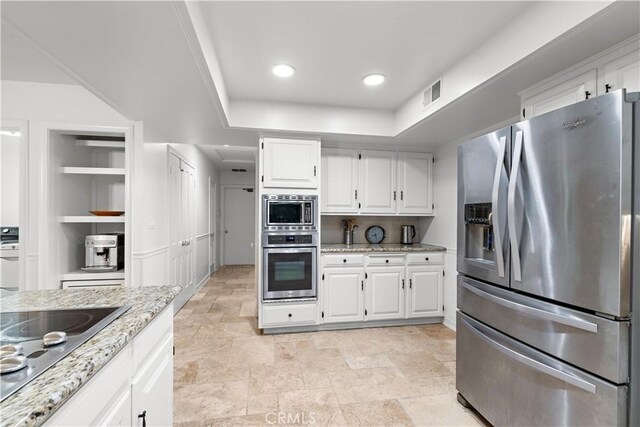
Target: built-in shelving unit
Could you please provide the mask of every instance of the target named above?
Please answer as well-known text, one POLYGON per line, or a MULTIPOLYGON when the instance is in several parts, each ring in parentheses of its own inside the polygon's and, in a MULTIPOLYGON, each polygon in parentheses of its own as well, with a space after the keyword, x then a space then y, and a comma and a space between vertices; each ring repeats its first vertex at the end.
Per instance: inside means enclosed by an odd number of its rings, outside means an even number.
POLYGON ((123 279, 127 282, 131 264, 130 221, 130 178, 131 174, 130 155, 133 133, 132 126, 115 127, 107 126, 52 126, 46 128, 46 140, 48 156, 47 169, 48 180, 45 187, 48 203, 43 224, 46 253, 44 262, 47 266, 47 273, 44 279, 48 282, 47 287, 62 287, 62 281, 90 281, 123 279), (125 268, 114 272, 86 272, 80 269, 85 266, 85 239, 87 235, 111 233, 125 233, 125 268), (93 216, 90 211, 121 211, 126 213, 120 216, 93 216))

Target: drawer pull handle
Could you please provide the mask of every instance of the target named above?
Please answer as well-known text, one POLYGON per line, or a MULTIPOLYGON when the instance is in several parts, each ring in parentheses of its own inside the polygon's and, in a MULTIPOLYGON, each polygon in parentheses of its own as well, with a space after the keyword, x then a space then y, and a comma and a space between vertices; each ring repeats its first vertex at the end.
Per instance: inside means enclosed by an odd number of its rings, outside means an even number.
POLYGON ((288 317, 291 318, 292 316, 291 312, 290 314, 289 312, 288 317))
POLYGON ((389 263, 389 260, 387 258, 386 263, 389 263))
POLYGON ((347 259, 343 259, 343 263, 346 263, 347 261, 347 259))

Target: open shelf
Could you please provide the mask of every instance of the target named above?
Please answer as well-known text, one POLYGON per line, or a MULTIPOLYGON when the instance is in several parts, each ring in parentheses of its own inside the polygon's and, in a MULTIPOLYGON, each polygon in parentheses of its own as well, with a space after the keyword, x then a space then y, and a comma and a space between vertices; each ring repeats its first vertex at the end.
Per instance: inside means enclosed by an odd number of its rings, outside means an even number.
POLYGON ((125 175, 125 168, 116 168, 94 167, 60 167, 60 172, 64 174, 73 174, 96 175, 125 175))
POLYGON ((125 150, 125 141, 103 140, 89 140, 77 139, 74 143, 78 146, 91 147, 100 148, 121 149, 125 150))
POLYGON ((87 215, 85 216, 60 216, 60 223, 125 223, 125 216, 99 216, 87 215))
POLYGON ((125 275, 125 269, 121 269, 116 271, 110 272, 98 272, 100 273, 92 272, 86 272, 82 270, 78 270, 66 273, 61 274, 61 280, 65 281, 80 280, 105 280, 124 279, 125 275))

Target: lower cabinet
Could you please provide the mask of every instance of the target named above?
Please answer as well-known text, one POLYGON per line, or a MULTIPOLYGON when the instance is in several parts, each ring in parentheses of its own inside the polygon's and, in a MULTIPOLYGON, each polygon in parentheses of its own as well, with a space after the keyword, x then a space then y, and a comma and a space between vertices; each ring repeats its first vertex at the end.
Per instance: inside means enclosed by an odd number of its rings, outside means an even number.
POLYGON ((443 304, 443 271, 442 266, 409 266, 407 269, 408 287, 407 294, 407 317, 412 318, 444 315, 443 304))
POLYGON ((413 253, 407 254, 370 255, 357 257, 353 255, 322 255, 322 323, 339 323, 416 318, 443 317, 444 258, 442 253, 413 253))
POLYGON ((399 319, 404 317, 404 307, 405 303, 404 292, 404 267, 399 267, 392 266, 388 267, 377 267, 367 268, 366 295, 366 320, 376 320, 399 319))
POLYGON ((57 411, 44 424, 50 426, 157 426, 169 426, 173 424, 173 308, 171 303, 142 331, 79 390, 57 411))
POLYGON ((340 322, 359 321, 364 320, 364 268, 326 269, 324 274, 323 301, 324 323, 340 322))

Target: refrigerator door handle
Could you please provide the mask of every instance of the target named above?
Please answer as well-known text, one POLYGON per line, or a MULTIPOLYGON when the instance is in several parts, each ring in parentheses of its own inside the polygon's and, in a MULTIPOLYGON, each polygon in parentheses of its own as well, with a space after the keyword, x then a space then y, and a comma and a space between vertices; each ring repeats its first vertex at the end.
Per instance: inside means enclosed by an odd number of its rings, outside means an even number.
POLYGON ((461 285, 466 289, 485 299, 489 300, 503 307, 517 311, 534 318, 545 320, 593 333, 598 333, 598 325, 594 323, 579 319, 570 317, 540 309, 528 306, 502 298, 474 287, 464 282, 461 285))
POLYGON ((515 199, 518 175, 520 170, 523 141, 523 131, 516 131, 513 160, 512 161, 512 169, 508 189, 508 198, 507 205, 509 234, 511 246, 513 272, 515 281, 522 281, 521 269, 521 265, 519 245, 516 226, 515 199))
POLYGON ((596 385, 583 379, 560 370, 546 364, 533 359, 502 344, 490 338, 464 319, 461 319, 473 334, 490 346, 512 359, 525 365, 534 370, 545 374, 570 384, 587 392, 593 394, 597 394, 597 389, 596 385))
POLYGON ((499 209, 499 200, 500 180, 503 168, 506 148, 506 136, 502 136, 499 141, 498 156, 494 178, 492 194, 492 212, 494 240, 496 260, 496 263, 499 277, 505 277, 505 272, 504 259, 502 245, 502 240, 500 222, 499 223, 500 216, 498 215, 499 209))

